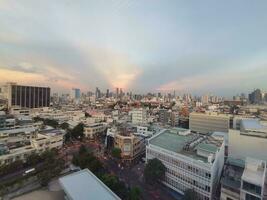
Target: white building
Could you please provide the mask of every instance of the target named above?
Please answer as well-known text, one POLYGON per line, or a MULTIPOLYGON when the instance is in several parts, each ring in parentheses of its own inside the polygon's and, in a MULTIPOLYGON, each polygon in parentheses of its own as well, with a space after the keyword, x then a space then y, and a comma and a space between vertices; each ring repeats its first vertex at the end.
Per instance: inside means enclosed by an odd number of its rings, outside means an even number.
POLYGON ((267 198, 264 194, 265 185, 266 177, 266 161, 258 160, 250 158, 247 158, 245 168, 242 176, 241 183, 240 199, 243 200, 263 200, 267 198))
POLYGON ((218 185, 224 162, 224 142, 223 138, 217 139, 211 136, 201 136, 184 129, 175 129, 162 130, 159 134, 152 137, 148 142, 146 149, 146 161, 155 158, 160 159, 167 169, 163 183, 168 187, 182 194, 188 189, 193 189, 197 194, 199 199, 204 200, 212 200, 218 185))
POLYGON ((147 110, 144 108, 138 108, 140 109, 135 109, 131 111, 132 119, 132 123, 135 124, 143 124, 147 122, 147 110))
POLYGON ((57 149, 61 148, 63 144, 63 140, 64 132, 59 130, 52 129, 48 129, 41 132, 36 135, 37 136, 31 137, 29 138, 30 144, 25 143, 24 145, 20 145, 24 143, 23 142, 22 140, 26 141, 27 140, 28 142, 28 138, 25 138, 13 137, 1 144, 0 149, 4 149, 5 151, 0 154, 0 165, 5 165, 15 161, 18 160, 26 161, 26 159, 30 154, 35 153, 41 153, 45 151, 46 150, 53 149, 57 149), (14 144, 14 142, 20 142, 20 144, 18 145, 14 144), (7 143, 10 142, 10 144, 7 143))

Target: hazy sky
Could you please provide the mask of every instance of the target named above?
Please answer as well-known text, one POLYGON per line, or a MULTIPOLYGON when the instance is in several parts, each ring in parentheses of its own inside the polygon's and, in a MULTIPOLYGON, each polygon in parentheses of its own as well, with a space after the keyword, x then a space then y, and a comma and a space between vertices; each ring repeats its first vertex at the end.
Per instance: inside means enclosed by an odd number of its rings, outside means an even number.
POLYGON ((73 87, 78 87, 85 91, 92 90, 97 86, 102 89, 120 87, 137 92, 162 91, 192 92, 198 94, 210 92, 220 95, 231 95, 241 92, 246 92, 258 87, 267 91, 267 0, 248 1, 244 0, 200 0, 108 0, 0 0, 0 82, 13 81, 23 84, 35 84, 49 86, 55 91, 68 91, 73 87))

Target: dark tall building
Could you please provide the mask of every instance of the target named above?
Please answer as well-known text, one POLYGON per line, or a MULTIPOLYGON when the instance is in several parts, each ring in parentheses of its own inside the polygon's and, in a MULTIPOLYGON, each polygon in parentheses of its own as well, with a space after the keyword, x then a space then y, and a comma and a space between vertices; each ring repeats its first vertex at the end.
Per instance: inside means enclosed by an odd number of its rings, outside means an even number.
POLYGON ((251 93, 249 95, 249 102, 253 104, 257 104, 262 102, 262 93, 260 89, 257 89, 255 90, 251 93))
POLYGON ((32 108, 49 107, 50 103, 50 88, 48 87, 44 87, 26 86, 18 85, 15 83, 8 83, 8 84, 4 86, 4 93, 6 97, 8 100, 8 106, 10 107, 15 106, 19 106, 25 108, 32 108))
POLYGON ((107 89, 106 94, 106 98, 109 98, 109 89, 107 89))

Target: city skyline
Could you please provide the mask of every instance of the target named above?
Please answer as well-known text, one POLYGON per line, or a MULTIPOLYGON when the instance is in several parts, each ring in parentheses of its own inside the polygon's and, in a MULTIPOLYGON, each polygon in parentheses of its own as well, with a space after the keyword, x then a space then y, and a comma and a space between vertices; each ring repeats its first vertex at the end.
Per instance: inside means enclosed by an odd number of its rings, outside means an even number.
POLYGON ((247 94, 255 88, 259 88, 266 92, 267 58, 266 35, 267 3, 263 1, 255 3, 248 1, 222 2, 207 1, 203 2, 149 1, 143 2, 131 0, 125 1, 81 1, 77 2, 65 1, 52 2, 20 1, 9 0, 11 1, 0 1, 0 24, 1 28, 0 37, 0 82, 15 81, 21 84, 43 85, 51 87, 53 91, 68 92, 74 87, 81 88, 82 91, 93 90, 99 86, 103 91, 107 88, 114 90, 117 86, 125 91, 132 91, 137 93, 156 92, 162 92, 193 93, 199 95, 209 93, 225 96, 231 96, 243 92, 247 94))

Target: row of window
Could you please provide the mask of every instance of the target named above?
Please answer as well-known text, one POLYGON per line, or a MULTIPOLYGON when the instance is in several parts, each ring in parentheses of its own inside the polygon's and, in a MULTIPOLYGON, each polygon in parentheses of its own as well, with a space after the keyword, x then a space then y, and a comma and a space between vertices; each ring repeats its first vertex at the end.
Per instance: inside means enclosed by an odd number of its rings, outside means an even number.
POLYGON ((210 186, 206 185, 205 184, 193 179, 189 177, 185 174, 180 173, 171 169, 167 168, 167 173, 171 174, 171 175, 176 177, 177 179, 177 181, 183 181, 189 184, 198 188, 207 192, 210 192, 210 186))
MULTIPOLYGON (((188 189, 192 189, 176 181, 169 177, 165 177, 165 182, 173 187, 178 189, 179 190, 184 192, 185 191, 188 189)), ((197 193, 197 198, 199 198, 195 200, 209 200, 211 199, 207 196, 203 195, 200 191, 196 189, 197 190, 193 190, 197 193)))
POLYGON ((148 148, 147 153, 152 155, 152 156, 157 158, 168 163, 169 164, 175 167, 175 168, 179 168, 190 172, 194 174, 195 175, 203 177, 207 179, 210 179, 211 177, 211 173, 206 170, 204 170, 195 166, 190 165, 180 160, 176 159, 173 158, 163 154, 159 153, 156 152, 148 148))

